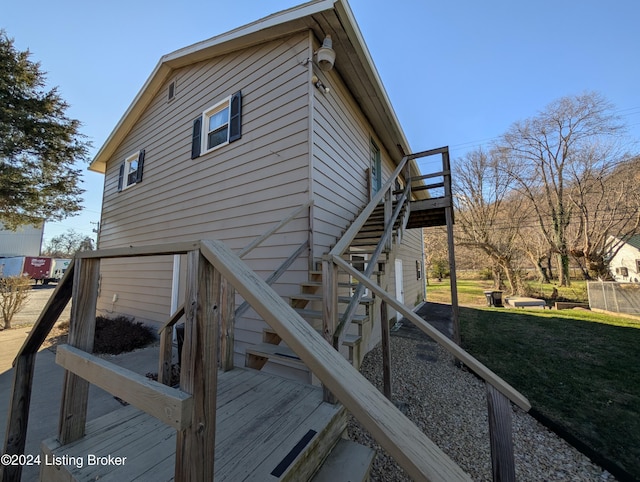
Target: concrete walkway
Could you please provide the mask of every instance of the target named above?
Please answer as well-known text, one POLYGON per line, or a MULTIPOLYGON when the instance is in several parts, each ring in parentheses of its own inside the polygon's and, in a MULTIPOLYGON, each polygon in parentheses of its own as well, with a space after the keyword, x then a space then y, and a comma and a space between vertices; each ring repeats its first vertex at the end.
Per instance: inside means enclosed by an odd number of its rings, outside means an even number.
MULTIPOLYGON (((416 314, 449 338, 452 339, 453 335, 452 310, 451 305, 447 304, 429 302, 425 302, 416 310, 416 314)), ((431 339, 427 335, 418 328, 410 321, 403 318, 397 328, 392 331, 392 335, 419 340, 424 339, 431 339)))
MULTIPOLYGON (((64 372, 55 362, 55 354, 53 349, 43 349, 37 354, 31 402, 25 454, 40 455, 40 444, 42 440, 56 435, 57 431, 64 372)), ((0 333, 0 441, 4 445, 8 411, 14 375, 14 371, 11 367, 13 359, 20 348, 30 328, 19 328, 0 333)), ((120 355, 103 357, 109 361, 143 375, 149 372, 158 372, 158 345, 120 355)), ((94 419, 123 406, 108 393, 91 385, 88 406, 88 420, 94 419)), ((38 480, 39 466, 30 466, 23 469, 22 481, 38 480)))

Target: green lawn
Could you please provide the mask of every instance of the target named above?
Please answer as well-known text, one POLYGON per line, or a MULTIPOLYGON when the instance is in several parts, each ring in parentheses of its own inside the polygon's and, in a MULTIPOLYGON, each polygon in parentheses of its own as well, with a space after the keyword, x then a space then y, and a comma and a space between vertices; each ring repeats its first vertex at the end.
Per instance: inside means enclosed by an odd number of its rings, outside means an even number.
MULTIPOLYGON (((570 287, 559 287, 552 284, 545 284, 534 282, 529 282, 528 285, 530 291, 529 295, 538 298, 550 299, 551 298, 554 287, 558 290, 558 298, 579 302, 588 302, 586 285, 586 281, 573 281, 570 287)), ((493 289, 491 280, 477 280, 459 279, 457 282, 459 305, 486 305, 486 298, 482 291, 493 289)), ((427 297, 428 301, 447 303, 451 303, 450 284, 450 279, 445 279, 439 282, 436 280, 430 280, 427 289, 427 297)))
POLYGON ((536 410, 562 426, 570 433, 605 457, 614 462, 640 480, 640 322, 583 311, 516 310, 493 308, 461 308, 461 330, 463 347, 527 396, 536 410))

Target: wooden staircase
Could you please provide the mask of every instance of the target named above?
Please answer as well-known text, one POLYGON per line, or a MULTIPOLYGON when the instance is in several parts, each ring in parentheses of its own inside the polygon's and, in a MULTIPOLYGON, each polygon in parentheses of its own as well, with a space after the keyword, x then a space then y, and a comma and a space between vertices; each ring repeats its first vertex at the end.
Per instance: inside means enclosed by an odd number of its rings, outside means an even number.
MULTIPOLYGON (((284 365, 308 373, 307 381, 312 381, 311 374, 297 356, 282 341, 272 329, 267 328, 263 332, 263 342, 246 348, 245 367, 261 370, 269 362, 274 365, 284 365)), ((371 334, 372 317, 372 308, 375 301, 374 297, 364 296, 357 301, 361 307, 352 317, 351 326, 341 341, 341 353, 358 369, 365 354, 364 348, 371 334)), ((343 259, 363 272, 367 263, 367 259, 375 250, 385 230, 385 206, 381 203, 373 212, 344 254, 343 259)), ((291 306, 318 331, 322 332, 322 322, 323 316, 322 305, 324 301, 322 271, 309 271, 309 280, 300 285, 300 293, 289 298, 291 306)), ((343 272, 338 285, 341 293, 338 297, 338 304, 343 307, 351 302, 353 293, 358 284, 343 272)), ((401 241, 407 218, 407 208, 405 203, 393 227, 393 236, 391 246, 401 241)), ((388 257, 391 253, 391 247, 386 247, 376 261, 377 267, 373 272, 379 281, 385 273, 388 257)), ((339 312, 338 317, 344 318, 345 312, 339 312)), ((397 205, 393 202, 392 209, 397 205)))
MULTIPOLYGON (((56 361, 66 368, 58 436, 43 443, 43 456, 61 455, 43 470, 42 480, 161 480, 194 481, 220 479, 233 480, 354 481, 367 479, 373 451, 342 440, 347 409, 414 480, 467 481, 470 477, 390 402, 390 389, 381 394, 336 349, 343 343, 359 344, 347 331, 352 322, 366 326, 370 312, 363 316, 357 311, 379 297, 381 324, 384 328, 386 303, 451 353, 486 382, 494 480, 515 480, 509 400, 527 412, 531 405, 520 393, 386 292, 373 278, 384 275, 384 265, 410 216, 410 182, 393 207, 391 185, 410 159, 406 156, 390 178, 322 261, 322 273, 311 272, 300 293, 286 303, 269 286, 309 244, 307 240, 265 281, 239 259, 268 236, 268 232, 237 254, 220 242, 209 240, 78 253, 16 358, 13 385, 3 454, 24 454, 35 355, 69 300, 73 300, 68 346, 59 346, 56 361), (91 355, 101 259, 187 254, 185 305, 177 310, 162 328, 158 383, 91 355), (277 377, 251 369, 233 367, 234 321, 245 305, 234 307, 235 291, 271 327, 263 335, 272 353, 263 357, 248 352, 249 364, 271 356, 309 367, 322 384, 322 388, 277 377), (87 421, 88 388, 92 383, 132 405, 93 421, 87 421), (168 387, 167 369, 171 364, 171 328, 182 315, 186 319, 179 388, 168 387), (317 320, 313 304, 321 304, 322 337, 295 309, 307 314, 312 324, 317 320), (384 232, 373 249, 380 230, 378 205, 384 195, 384 232), (88 455, 119 457, 118 461, 89 464, 88 455), (348 300, 337 294, 352 294, 341 318, 337 306, 348 300), (365 253, 371 258, 362 273, 362 259, 353 259, 365 253), (345 464, 356 473, 342 469, 345 464)), ((0 466, 1 482, 18 482, 21 477, 21 466, 0 466)), ((383 352, 383 372, 386 378, 391 365, 383 352)), ((412 155, 448 154, 444 148, 412 155)))

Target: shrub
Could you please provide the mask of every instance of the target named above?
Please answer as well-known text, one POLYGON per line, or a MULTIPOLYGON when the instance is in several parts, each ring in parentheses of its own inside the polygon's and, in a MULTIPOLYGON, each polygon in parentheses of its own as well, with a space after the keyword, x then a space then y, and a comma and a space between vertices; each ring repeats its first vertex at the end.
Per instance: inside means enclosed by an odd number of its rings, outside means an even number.
POLYGON ((133 318, 129 318, 125 316, 119 316, 112 319, 97 315, 93 353, 118 354, 131 351, 141 348, 155 341, 156 338, 151 328, 140 322, 134 322, 133 318))
POLYGON ((0 308, 2 315, 3 329, 11 329, 11 322, 15 314, 21 310, 28 298, 29 292, 31 288, 31 279, 25 276, 13 276, 0 279, 0 308))

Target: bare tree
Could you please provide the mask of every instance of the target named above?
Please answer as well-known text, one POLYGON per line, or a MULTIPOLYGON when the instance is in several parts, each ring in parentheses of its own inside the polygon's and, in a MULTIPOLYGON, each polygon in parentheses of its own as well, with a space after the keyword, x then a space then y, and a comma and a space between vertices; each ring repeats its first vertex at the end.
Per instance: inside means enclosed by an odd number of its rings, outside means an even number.
POLYGON ((22 309, 26 302, 31 288, 31 280, 26 276, 13 276, 0 279, 0 313, 2 317, 3 329, 11 329, 13 317, 22 309))
POLYGON ((606 278, 610 277, 608 259, 624 245, 622 241, 639 232, 640 224, 640 176, 640 157, 616 163, 596 163, 584 167, 584 174, 573 182, 570 192, 570 199, 576 210, 576 219, 572 226, 570 242, 571 254, 581 269, 586 280, 595 277, 606 278))
POLYGON ((449 269, 449 264, 448 251, 447 234, 445 230, 440 227, 423 228, 424 247, 425 255, 425 279, 429 285, 429 275, 433 272, 435 277, 442 277, 435 274, 436 267, 444 267, 448 273, 449 269))
POLYGON ((531 203, 535 211, 536 219, 542 233, 558 260, 559 284, 565 286, 569 284, 569 263, 570 249, 567 230, 577 207, 570 199, 571 184, 581 179, 589 172, 589 167, 607 164, 616 161, 610 157, 615 150, 611 147, 624 130, 610 103, 597 93, 588 93, 583 95, 562 98, 552 103, 535 117, 516 123, 502 137, 500 144, 505 172, 516 180, 518 189, 531 203))
POLYGON ((518 263, 521 253, 518 233, 522 222, 526 217, 520 197, 513 195, 511 176, 503 173, 500 167, 500 159, 491 153, 488 154, 481 149, 469 153, 456 163, 453 189, 456 206, 457 243, 481 251, 491 259, 496 288, 500 288, 500 274, 504 273, 514 293, 522 294, 525 290, 518 263))
POLYGON ((94 249, 94 242, 92 238, 81 234, 72 229, 71 229, 63 233, 50 239, 45 246, 44 253, 49 256, 66 258, 67 257, 71 257, 78 251, 89 251, 94 249))

